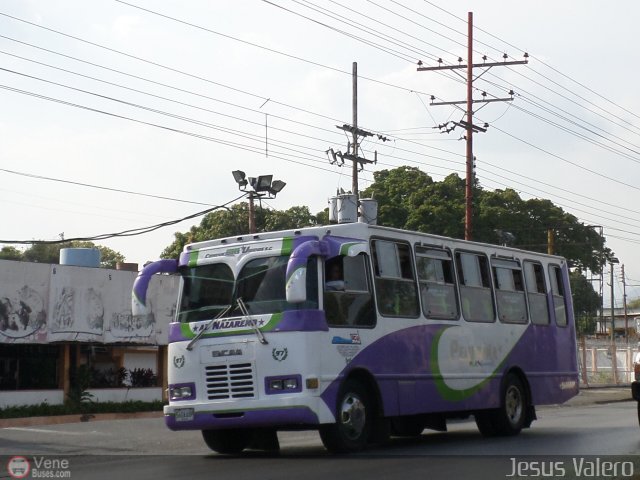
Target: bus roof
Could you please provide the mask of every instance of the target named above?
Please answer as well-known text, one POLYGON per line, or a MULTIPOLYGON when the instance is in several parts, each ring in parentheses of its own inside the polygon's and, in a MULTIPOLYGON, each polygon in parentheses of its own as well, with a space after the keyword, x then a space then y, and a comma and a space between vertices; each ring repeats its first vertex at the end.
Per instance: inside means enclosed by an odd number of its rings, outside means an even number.
MULTIPOLYGON (((421 232, 406 230, 363 223, 346 223, 307 227, 299 229, 294 229, 243 235, 203 241, 185 245, 183 252, 192 252, 224 245, 228 246, 281 238, 312 235, 320 237, 327 235, 367 239, 374 236, 401 238, 415 243, 421 241, 427 245, 437 246, 439 244, 454 244, 456 248, 462 248, 476 246, 512 253, 532 253, 531 251, 500 245, 471 241, 421 232)), ((563 259, 563 257, 540 252, 532 252, 538 255, 558 259, 563 259)))

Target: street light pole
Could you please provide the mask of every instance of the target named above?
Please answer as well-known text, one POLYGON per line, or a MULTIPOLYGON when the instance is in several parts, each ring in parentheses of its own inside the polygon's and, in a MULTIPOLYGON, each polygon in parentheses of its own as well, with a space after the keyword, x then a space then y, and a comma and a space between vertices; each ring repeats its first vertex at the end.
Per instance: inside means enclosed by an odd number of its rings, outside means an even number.
POLYGON ((251 177, 247 178, 245 172, 237 170, 232 172, 234 178, 240 191, 247 193, 249 209, 248 213, 249 221, 249 233, 254 235, 257 231, 255 216, 255 207, 254 200, 265 197, 272 199, 285 187, 286 183, 280 180, 272 180, 273 175, 262 175, 258 177, 251 177))
POLYGON ((255 208, 254 203, 254 192, 248 192, 248 199, 249 209, 248 214, 249 220, 249 234, 256 234, 255 208))

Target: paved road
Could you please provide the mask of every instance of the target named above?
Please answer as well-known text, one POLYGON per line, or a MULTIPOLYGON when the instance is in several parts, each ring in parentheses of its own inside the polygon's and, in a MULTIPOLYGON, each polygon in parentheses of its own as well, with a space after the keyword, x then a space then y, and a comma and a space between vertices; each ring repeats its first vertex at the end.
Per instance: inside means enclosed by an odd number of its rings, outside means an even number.
MULTIPOLYGON (((544 464, 549 467, 563 467, 569 471, 573 461, 589 456, 615 455, 620 462, 633 461, 634 474, 640 474, 640 434, 634 401, 613 403, 539 408, 539 420, 517 437, 486 439, 480 436, 473 422, 465 421, 452 424, 446 433, 426 432, 418 439, 395 439, 387 446, 373 448, 357 455, 338 457, 327 455, 316 432, 289 432, 280 434, 281 452, 276 456, 254 451, 239 457, 225 457, 211 453, 202 442, 199 432, 171 432, 165 428, 161 419, 146 419, 80 423, 34 427, 13 427, 0 430, 0 479, 10 455, 25 455, 33 465, 38 456, 45 455, 50 459, 68 459, 71 478, 105 479, 186 478, 260 479, 291 478, 317 479, 366 478, 412 478, 429 479, 502 478, 511 473, 514 463, 528 469, 531 461, 556 462, 544 464)), ((630 468, 630 464, 618 463, 619 468, 630 468)))

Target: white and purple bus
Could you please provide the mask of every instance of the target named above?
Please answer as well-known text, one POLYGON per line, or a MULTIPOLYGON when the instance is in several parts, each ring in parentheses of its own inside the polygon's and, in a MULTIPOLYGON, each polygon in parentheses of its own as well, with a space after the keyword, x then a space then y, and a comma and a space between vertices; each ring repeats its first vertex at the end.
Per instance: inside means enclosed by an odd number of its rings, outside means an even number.
POLYGON ((260 438, 275 439, 278 430, 317 429, 326 448, 334 452, 355 451, 393 435, 418 435, 426 428, 445 431, 447 419, 473 415, 482 435, 514 435, 533 423, 536 405, 561 403, 579 393, 575 327, 566 259, 555 256, 360 223, 352 223, 214 240, 187 245, 178 260, 161 260, 145 267, 134 284, 133 315, 148 314, 145 296, 150 277, 156 273, 178 273, 182 278, 175 320, 169 327, 168 366, 169 403, 164 409, 166 423, 171 430, 201 430, 208 447, 220 453, 237 453, 258 443, 260 438))

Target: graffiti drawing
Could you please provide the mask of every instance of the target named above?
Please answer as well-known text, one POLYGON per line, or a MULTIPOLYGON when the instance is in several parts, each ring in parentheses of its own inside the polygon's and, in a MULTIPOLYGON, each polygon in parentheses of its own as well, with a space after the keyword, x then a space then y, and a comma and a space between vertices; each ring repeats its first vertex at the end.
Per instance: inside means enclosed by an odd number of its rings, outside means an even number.
POLYGON ((19 338, 29 336, 37 331, 46 324, 46 319, 47 315, 44 306, 44 302, 40 294, 28 286, 24 286, 13 295, 0 298, 0 333, 8 337, 19 338))
POLYGON ((54 324, 57 329, 67 329, 73 326, 74 320, 73 314, 74 296, 74 290, 69 287, 64 287, 59 297, 56 301, 53 312, 53 320, 54 324))

